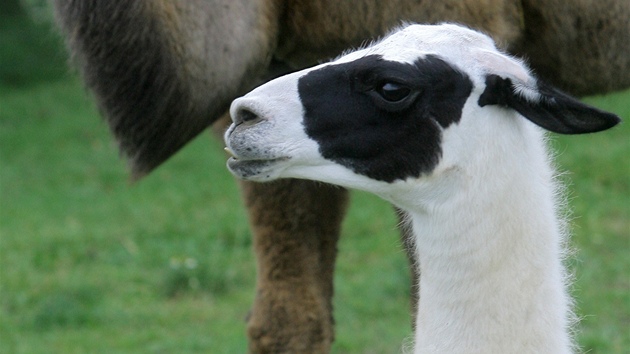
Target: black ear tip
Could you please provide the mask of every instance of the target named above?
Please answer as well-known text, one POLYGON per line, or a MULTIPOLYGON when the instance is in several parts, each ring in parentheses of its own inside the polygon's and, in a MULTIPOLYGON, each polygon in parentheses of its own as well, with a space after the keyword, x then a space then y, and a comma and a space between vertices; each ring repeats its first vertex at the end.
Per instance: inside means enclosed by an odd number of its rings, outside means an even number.
POLYGON ((609 125, 607 128, 604 129, 608 129, 613 127, 623 122, 621 118, 618 116, 614 114, 609 114, 609 119, 608 117, 609 125))
POLYGON ((590 133, 602 131, 612 128, 622 122, 622 119, 618 116, 612 113, 607 112, 596 108, 592 108, 593 112, 592 116, 597 117, 593 121, 593 126, 585 131, 585 133, 590 133))
MULTIPOLYGON (((622 121, 620 117, 614 114, 589 106, 581 104, 579 106, 571 107, 565 107, 552 115, 556 118, 554 119, 545 119, 545 122, 534 119, 530 119, 535 123, 553 132, 570 135, 594 133, 604 131, 614 127, 622 121)), ((555 108, 552 106, 550 112, 555 108)))
POLYGON ((611 122, 611 126, 609 127, 612 127, 618 124, 622 123, 622 119, 618 116, 613 114, 610 115, 612 116, 610 120, 611 122))

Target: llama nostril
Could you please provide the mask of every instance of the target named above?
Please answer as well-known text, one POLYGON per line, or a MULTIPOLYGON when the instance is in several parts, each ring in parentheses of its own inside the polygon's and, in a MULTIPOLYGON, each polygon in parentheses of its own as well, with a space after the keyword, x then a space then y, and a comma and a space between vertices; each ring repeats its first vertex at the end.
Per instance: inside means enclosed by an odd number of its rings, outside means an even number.
POLYGON ((238 111, 235 118, 235 123, 237 124, 246 123, 251 124, 256 123, 262 119, 258 116, 258 115, 251 111, 243 108, 238 111))

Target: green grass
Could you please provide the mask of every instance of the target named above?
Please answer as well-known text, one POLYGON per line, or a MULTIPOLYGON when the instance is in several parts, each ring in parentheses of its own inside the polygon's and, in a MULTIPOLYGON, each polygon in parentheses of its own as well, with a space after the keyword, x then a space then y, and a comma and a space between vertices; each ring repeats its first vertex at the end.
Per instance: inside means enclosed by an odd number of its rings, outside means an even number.
MULTIPOLYGON (((0 236, 0 353, 147 353, 194 352, 241 353, 246 349, 245 321, 254 293, 255 267, 246 217, 236 184, 225 168, 221 142, 205 133, 157 171, 137 184, 130 184, 125 167, 106 128, 78 79, 65 73, 65 61, 56 38, 40 26, 30 26, 22 19, 11 23, 17 28, 0 27, 0 63, 11 62, 16 54, 8 49, 15 45, 28 58, 14 73, 0 65, 0 236), (32 34, 42 30, 41 42, 32 43, 32 34), (27 53, 46 52, 36 58, 27 53)), ((574 293, 581 318, 579 343, 588 353, 624 353, 630 346, 630 256, 630 160, 630 91, 587 100, 621 115, 627 122, 608 132, 586 136, 554 137, 560 170, 571 171, 567 178, 574 213, 572 246, 577 250, 570 263, 576 279, 574 293)), ((395 227, 396 222, 390 206, 370 194, 355 193, 342 236, 335 281, 336 353, 400 352, 401 343, 411 334, 408 312, 408 270, 395 227)))
MULTIPOLYGON (((9 10, 18 5, 8 5, 7 12, 17 12, 12 16, 7 16, 5 12, 0 12, 0 43, 4 44, 0 51, 0 93, 17 88, 23 88, 37 84, 56 80, 64 76, 68 67, 64 64, 67 56, 61 49, 61 40, 50 28, 50 16, 46 17, 40 14, 41 10, 32 12, 39 21, 26 23, 25 14, 20 15, 18 10, 9 10)), ((19 0, 23 2, 37 2, 42 0, 19 0)), ((17 0, 4 0, 11 4, 17 3, 17 0)))

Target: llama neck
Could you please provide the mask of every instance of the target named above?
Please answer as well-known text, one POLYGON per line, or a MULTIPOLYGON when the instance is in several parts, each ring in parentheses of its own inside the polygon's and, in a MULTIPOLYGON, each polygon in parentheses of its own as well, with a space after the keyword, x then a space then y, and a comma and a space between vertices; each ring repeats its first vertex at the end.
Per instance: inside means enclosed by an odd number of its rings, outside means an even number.
POLYGON ((557 221, 553 198, 554 193, 550 169, 542 157, 542 166, 524 166, 505 170, 511 176, 503 176, 506 183, 479 184, 469 183, 456 194, 464 197, 437 207, 421 208, 421 212, 410 212, 421 272, 420 293, 416 332, 416 353, 567 353, 571 351, 571 341, 568 331, 569 300, 564 288, 564 271, 562 265, 562 233, 557 221), (541 175, 531 176, 532 171, 542 171, 541 175))

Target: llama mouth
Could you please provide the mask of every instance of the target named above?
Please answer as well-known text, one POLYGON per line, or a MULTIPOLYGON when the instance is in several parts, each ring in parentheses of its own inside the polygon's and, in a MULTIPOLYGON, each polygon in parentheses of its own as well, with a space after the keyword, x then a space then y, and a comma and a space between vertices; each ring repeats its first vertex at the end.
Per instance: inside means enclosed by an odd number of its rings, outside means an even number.
POLYGON ((228 147, 224 147, 224 150, 230 157, 231 158, 238 160, 238 158, 234 152, 228 147))
POLYGON ((226 147, 225 150, 229 155, 231 155, 227 162, 227 166, 230 172, 237 177, 244 180, 248 180, 263 181, 275 179, 282 168, 277 167, 279 164, 290 159, 289 157, 267 158, 258 158, 242 157, 237 155, 230 149, 226 147))

